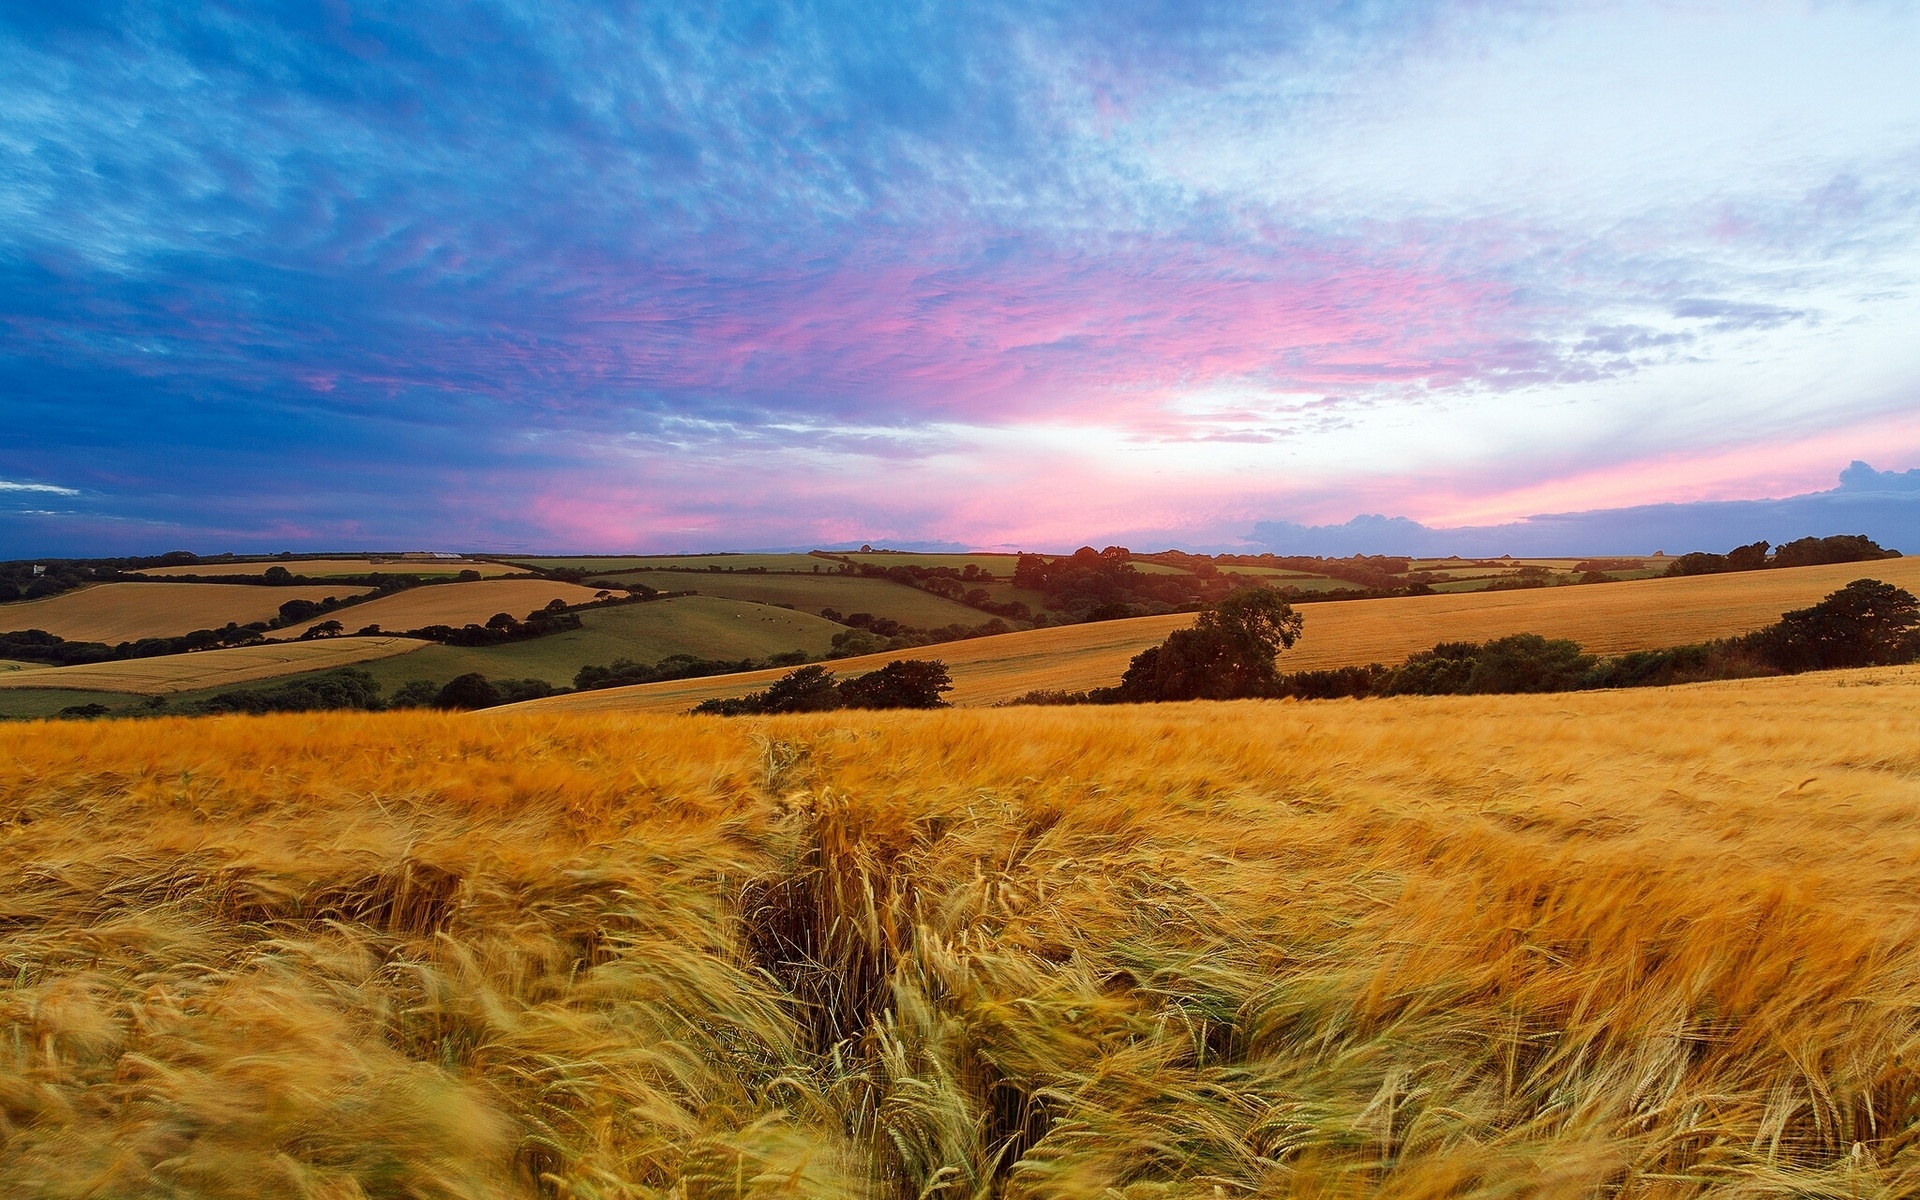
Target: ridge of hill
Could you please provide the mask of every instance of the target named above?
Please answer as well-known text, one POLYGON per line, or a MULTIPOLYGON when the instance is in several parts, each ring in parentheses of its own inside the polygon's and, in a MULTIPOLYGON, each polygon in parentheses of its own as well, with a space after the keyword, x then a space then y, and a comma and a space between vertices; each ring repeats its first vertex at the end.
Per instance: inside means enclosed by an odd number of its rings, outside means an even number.
MULTIPOLYGON (((1737 635, 1771 624, 1784 611, 1812 604, 1853 579, 1872 576, 1920 592, 1920 556, 1877 561, 1726 574, 1631 580, 1602 584, 1328 602, 1301 607, 1306 627, 1299 643, 1282 657, 1283 670, 1296 671, 1399 661, 1409 654, 1448 641, 1481 641, 1522 632, 1576 640, 1590 651, 1606 654, 1652 649, 1737 635)), ((949 666, 954 683, 949 701, 964 706, 999 703, 1036 690, 1077 690, 1114 684, 1133 656, 1195 618, 1186 614, 1059 626, 942 644, 913 651, 836 660, 829 669, 855 675, 899 658, 938 658, 949 666)), ((746 695, 786 673, 777 669, 578 693, 526 702, 497 711, 683 711, 704 700, 746 695)))

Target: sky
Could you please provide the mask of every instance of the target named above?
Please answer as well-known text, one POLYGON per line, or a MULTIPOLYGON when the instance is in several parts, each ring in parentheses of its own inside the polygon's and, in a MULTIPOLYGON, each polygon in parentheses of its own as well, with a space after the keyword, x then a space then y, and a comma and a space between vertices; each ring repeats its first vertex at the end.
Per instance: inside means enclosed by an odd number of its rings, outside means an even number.
MULTIPOLYGON (((775 4, 486 3, 17 4, 0 1, 0 555, 348 547, 665 551, 870 542, 1068 550, 1080 543, 1235 547, 1379 514, 1435 530, 1502 527, 1542 514, 1719 505, 1834 491, 1851 462, 1888 480, 1920 466, 1920 4, 1887 2, 1222 2, 775 4)), ((1920 549, 1920 492, 1899 485, 1890 528, 1920 549)), ((1768 528, 1774 539, 1851 530, 1768 528)))

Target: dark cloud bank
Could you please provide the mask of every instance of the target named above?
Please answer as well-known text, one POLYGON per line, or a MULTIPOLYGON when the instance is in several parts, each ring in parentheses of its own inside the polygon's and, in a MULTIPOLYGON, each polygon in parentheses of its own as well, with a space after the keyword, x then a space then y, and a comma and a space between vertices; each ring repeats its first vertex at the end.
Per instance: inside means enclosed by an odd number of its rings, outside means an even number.
POLYGON ((1920 553, 1920 468, 1903 472, 1879 471, 1857 460, 1841 473, 1835 489, 1776 499, 1666 504, 1533 516, 1514 523, 1436 530, 1404 517, 1361 515, 1342 525, 1307 526, 1281 521, 1258 522, 1250 540, 1256 550, 1279 553, 1342 556, 1355 553, 1487 557, 1509 554, 1522 557, 1565 554, 1636 555, 1662 550, 1672 555, 1701 549, 1717 552, 1765 538, 1777 544, 1807 535, 1865 534, 1884 546, 1920 553))

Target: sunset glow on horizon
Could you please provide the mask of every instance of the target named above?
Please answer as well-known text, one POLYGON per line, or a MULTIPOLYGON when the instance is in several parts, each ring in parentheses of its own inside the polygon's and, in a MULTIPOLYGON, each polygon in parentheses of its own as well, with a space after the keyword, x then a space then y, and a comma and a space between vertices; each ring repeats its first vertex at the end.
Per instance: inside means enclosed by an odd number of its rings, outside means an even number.
POLYGON ((1237 546, 1263 521, 1320 526, 1375 512, 1449 528, 1619 506, 1757 499, 1826 490, 1854 459, 1886 472, 1920 467, 1920 13, 1906 3, 821 5, 75 6, 0 14, 0 382, 0 556, 75 550, 361 547, 662 551, 880 542, 1070 549, 1081 542, 1237 546))

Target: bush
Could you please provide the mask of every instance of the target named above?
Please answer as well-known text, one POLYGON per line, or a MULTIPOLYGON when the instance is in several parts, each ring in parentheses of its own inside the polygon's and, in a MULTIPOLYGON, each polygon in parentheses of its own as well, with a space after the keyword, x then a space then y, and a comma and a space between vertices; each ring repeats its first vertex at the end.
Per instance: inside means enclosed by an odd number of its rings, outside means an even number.
POLYGON ((378 711, 384 707, 378 685, 368 671, 352 668, 343 668, 316 677, 290 681, 273 688, 236 690, 201 702, 198 710, 204 713, 263 713, 350 710, 378 711))
POLYGON ((1470 694, 1509 693, 1539 693, 1574 690, 1596 662, 1595 656, 1584 654, 1578 643, 1564 639, 1546 639, 1537 634, 1526 633, 1495 640, 1484 645, 1474 659, 1464 690, 1470 694))
POLYGON ((695 707, 692 712, 727 716, 828 711, 845 708, 888 709, 946 707, 941 695, 952 687, 947 665, 937 660, 897 660, 876 671, 837 683, 834 674, 816 663, 790 672, 763 691, 742 697, 708 700, 695 707))
POLYGON ((871 709, 934 708, 947 707, 942 695, 953 688, 951 678, 945 663, 935 660, 895 660, 880 669, 846 681, 838 689, 841 704, 846 707, 871 709))
POLYGON ((504 702, 500 691, 484 674, 473 672, 455 677, 440 689, 435 699, 435 707, 451 710, 476 710, 494 706, 504 702))

